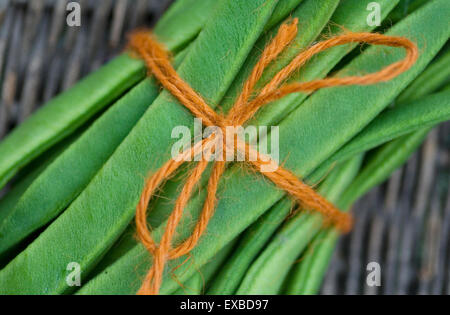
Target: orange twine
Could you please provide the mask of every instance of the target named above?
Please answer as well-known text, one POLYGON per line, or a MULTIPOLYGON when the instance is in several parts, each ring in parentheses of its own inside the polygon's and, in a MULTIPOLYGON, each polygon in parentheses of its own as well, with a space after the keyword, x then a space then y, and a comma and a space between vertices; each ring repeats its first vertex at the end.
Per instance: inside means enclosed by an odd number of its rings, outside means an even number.
MULTIPOLYGON (((298 92, 310 92, 327 87, 351 85, 367 85, 390 80, 407 70, 414 64, 418 57, 418 50, 416 45, 406 38, 367 33, 351 33, 340 35, 318 43, 299 54, 253 97, 254 89, 264 70, 288 45, 296 37, 298 20, 294 19, 292 23, 282 25, 276 36, 264 50, 259 60, 245 84, 239 97, 227 115, 221 115, 212 110, 201 96, 180 78, 170 63, 169 56, 165 49, 145 31, 136 32, 130 39, 130 46, 146 63, 151 72, 167 90, 207 126, 218 126, 226 136, 226 126, 240 126, 247 122, 263 106, 288 94, 298 92), (392 64, 377 72, 363 76, 334 77, 299 83, 281 85, 295 71, 301 67, 315 55, 329 48, 355 42, 404 48, 407 56, 401 61, 392 64)), ((166 262, 188 254, 197 244, 214 212, 218 183, 225 169, 225 161, 215 161, 207 187, 207 196, 199 219, 190 237, 174 248, 172 242, 177 227, 194 188, 208 165, 212 150, 202 157, 188 178, 176 202, 159 245, 155 243, 147 225, 147 210, 149 202, 156 189, 182 165, 186 158, 193 158, 198 149, 206 146, 210 147, 218 141, 224 141, 224 157, 229 149, 234 154, 244 154, 246 160, 257 170, 269 163, 277 163, 266 156, 262 155, 245 142, 233 135, 237 145, 229 148, 223 139, 212 135, 208 138, 198 142, 194 147, 181 153, 178 157, 170 160, 146 181, 136 212, 137 233, 140 240, 153 257, 153 264, 137 294, 158 294, 162 281, 166 262), (250 161, 249 156, 257 157, 255 161, 250 161)), ((342 232, 350 231, 353 221, 349 214, 341 212, 311 188, 298 179, 293 173, 277 165, 277 171, 262 173, 281 189, 292 196, 306 208, 320 213, 331 223, 342 232)))

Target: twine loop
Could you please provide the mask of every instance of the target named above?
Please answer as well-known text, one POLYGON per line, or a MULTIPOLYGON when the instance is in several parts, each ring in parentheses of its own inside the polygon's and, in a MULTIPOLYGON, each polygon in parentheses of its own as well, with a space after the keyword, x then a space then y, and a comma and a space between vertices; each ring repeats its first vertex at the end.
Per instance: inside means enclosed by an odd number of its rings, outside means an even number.
MULTIPOLYGON (((291 23, 282 24, 277 34, 265 49, 246 82, 241 93, 233 106, 226 115, 217 114, 197 92, 192 89, 176 72, 170 62, 168 52, 146 31, 135 32, 130 39, 130 48, 144 60, 151 74, 196 117, 200 118, 205 126, 218 126, 222 131, 227 138, 226 126, 241 126, 251 119, 262 106, 292 93, 301 92, 312 92, 322 88, 349 85, 368 85, 390 80, 409 69, 418 58, 418 47, 406 38, 369 33, 348 33, 322 41, 301 52, 284 68, 275 75, 267 85, 255 94, 255 87, 267 66, 274 61, 296 36, 298 20, 294 19, 291 23), (406 52, 405 58, 384 68, 380 71, 362 76, 336 77, 286 84, 282 85, 291 75, 315 55, 329 48, 355 42, 404 48, 406 52)), ((214 162, 207 188, 207 194, 201 214, 191 235, 175 248, 172 242, 184 209, 192 195, 193 190, 207 167, 214 150, 208 149, 189 176, 176 202, 159 245, 154 242, 147 224, 147 210, 149 202, 156 190, 168 178, 188 159, 193 158, 196 151, 206 147, 211 148, 218 139, 213 134, 164 164, 159 170, 147 179, 136 210, 136 224, 139 239, 153 257, 153 264, 137 294, 158 294, 163 278, 164 269, 167 261, 186 255, 194 248, 205 231, 209 221, 214 213, 218 184, 226 166, 226 159, 214 162)), ((349 231, 353 223, 350 215, 342 212, 304 183, 291 172, 278 165, 275 171, 262 173, 277 186, 292 196, 304 207, 322 214, 327 221, 343 232, 349 231)), ((265 165, 276 162, 260 153, 238 137, 234 136, 236 144, 233 148, 233 154, 244 154, 247 162, 258 171, 265 165)), ((230 148, 225 145, 223 154, 230 154, 230 148)))

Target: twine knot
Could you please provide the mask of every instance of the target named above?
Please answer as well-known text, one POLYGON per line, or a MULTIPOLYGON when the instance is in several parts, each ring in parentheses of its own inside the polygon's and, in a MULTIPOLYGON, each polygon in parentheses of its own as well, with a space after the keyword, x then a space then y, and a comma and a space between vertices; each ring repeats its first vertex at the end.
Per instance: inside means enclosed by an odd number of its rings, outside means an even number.
MULTIPOLYGON (((405 38, 368 33, 348 33, 322 41, 301 52, 284 68, 275 75, 267 85, 255 94, 255 86, 261 77, 266 67, 278 57, 295 37, 297 33, 297 18, 290 23, 282 24, 277 34, 265 49, 246 82, 241 93, 233 106, 226 115, 217 114, 193 88, 180 78, 172 66, 167 51, 146 31, 137 32, 131 36, 130 47, 144 60, 152 75, 174 96, 206 126, 216 126, 222 130, 222 136, 235 138, 231 148, 224 139, 220 139, 213 134, 167 162, 154 174, 147 179, 136 212, 137 231, 139 239, 153 257, 153 263, 137 294, 158 294, 163 278, 164 269, 168 260, 172 260, 188 254, 196 245, 206 229, 209 221, 214 213, 218 184, 226 166, 226 159, 214 162, 207 188, 207 194, 201 214, 191 235, 175 248, 172 243, 177 227, 194 188, 205 170, 214 151, 214 144, 221 140, 225 149, 222 154, 243 154, 247 163, 259 171, 264 164, 277 163, 268 156, 263 155, 234 134, 227 133, 227 126, 243 126, 262 106, 292 93, 301 92, 312 92, 325 87, 352 85, 367 85, 390 80, 407 70, 414 64, 418 57, 418 50, 415 44, 405 38), (377 72, 363 76, 333 77, 305 82, 283 84, 291 75, 315 55, 329 48, 355 42, 401 47, 407 51, 404 59, 392 64, 377 72), (147 210, 149 202, 156 189, 187 160, 192 160, 196 151, 208 148, 188 178, 176 202, 159 245, 154 242, 147 224, 147 210)), ((349 231, 353 223, 350 215, 342 212, 304 183, 293 173, 278 165, 275 171, 261 173, 281 189, 287 192, 306 208, 322 214, 327 221, 343 232, 349 231)))

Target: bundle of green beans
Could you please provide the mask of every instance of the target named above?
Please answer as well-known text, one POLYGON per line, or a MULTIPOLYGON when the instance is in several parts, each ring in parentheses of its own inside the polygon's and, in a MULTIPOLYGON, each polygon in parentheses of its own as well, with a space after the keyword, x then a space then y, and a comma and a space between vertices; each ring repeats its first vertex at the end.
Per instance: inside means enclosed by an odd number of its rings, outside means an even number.
MULTIPOLYGON (((177 141, 170 136, 173 128, 181 125, 193 128, 193 116, 152 78, 147 77, 143 61, 124 53, 65 93, 50 102, 0 143, 0 188, 12 179, 12 189, 0 202, 0 294, 135 294, 151 262, 148 252, 134 237, 133 217, 144 183, 144 175, 157 171, 170 157, 170 148, 177 141), (68 266, 72 261, 80 265, 82 286, 72 286, 67 282, 68 266)), ((421 56, 412 68, 392 81, 371 86, 354 86, 323 89, 311 95, 296 93, 268 105, 252 120, 251 125, 278 125, 280 158, 285 167, 312 185, 318 185, 318 192, 345 211, 367 191, 384 181, 421 143, 431 128, 450 118, 450 90, 445 87, 450 73, 450 55, 446 45, 450 35, 447 17, 450 7, 448 0, 407 1, 412 7, 400 16, 398 11, 407 2, 398 0, 379 0, 381 19, 390 27, 377 29, 389 35, 404 36, 416 42, 421 56)), ((320 215, 295 207, 284 193, 258 174, 245 171, 239 164, 229 163, 220 184, 216 211, 199 243, 190 254, 190 263, 183 264, 185 257, 169 262, 161 290, 163 294, 308 294, 317 293, 339 233, 332 228, 325 229, 320 215)), ((175 55, 173 61, 179 75, 215 107, 225 111, 229 109, 264 48, 286 19, 299 18, 299 32, 290 47, 267 68, 258 85, 262 86, 300 52, 321 39, 348 31, 372 31, 376 27, 367 22, 369 0, 177 0, 154 29, 155 36, 175 55)), ((350 45, 334 48, 319 54, 289 80, 306 81, 331 75, 359 75, 378 70, 404 57, 401 49, 372 47, 362 50, 350 45)), ((165 224, 186 176, 189 166, 165 184, 159 197, 152 201, 149 222, 157 241, 165 230, 165 224)), ((198 186, 198 192, 189 203, 177 232, 177 242, 189 236, 202 208, 208 171, 198 186)))

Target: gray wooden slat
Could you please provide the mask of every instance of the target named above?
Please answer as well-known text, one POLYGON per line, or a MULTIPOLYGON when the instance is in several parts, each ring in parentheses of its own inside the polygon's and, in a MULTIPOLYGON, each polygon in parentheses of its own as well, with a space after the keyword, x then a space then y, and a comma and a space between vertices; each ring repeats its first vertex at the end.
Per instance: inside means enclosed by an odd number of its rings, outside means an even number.
POLYGON ((434 174, 435 166, 435 159, 437 151, 437 130, 433 130, 430 134, 421 150, 421 155, 422 159, 419 174, 417 180, 417 189, 414 194, 415 198, 412 210, 412 215, 406 223, 406 227, 402 239, 402 245, 400 249, 402 253, 401 262, 399 272, 399 283, 398 294, 406 294, 410 293, 415 279, 414 275, 418 273, 418 268, 415 255, 419 255, 417 245, 419 241, 423 226, 422 222, 424 221, 425 213, 428 208, 428 202, 430 190, 430 182, 434 174))
POLYGON ((59 38, 65 26, 66 20, 66 8, 68 0, 61 0, 56 2, 52 9, 52 14, 50 31, 48 40, 49 42, 49 50, 53 53, 56 48, 59 38))
MULTIPOLYGON (((5 76, 4 75, 3 70, 6 66, 7 58, 7 53, 10 39, 14 22, 15 10, 11 6, 4 10, 9 12, 2 20, 0 31, 0 82, 2 82, 2 87, 0 87, 1 91, 5 90, 4 85, 5 76)), ((2 96, 0 96, 0 138, 1 140, 7 130, 8 120, 7 105, 2 96)))
POLYGON ((418 272, 419 277, 418 294, 424 295, 431 294, 431 286, 435 280, 437 274, 439 255, 439 250, 440 238, 442 234, 441 228, 442 228, 441 224, 442 220, 440 212, 441 208, 439 193, 437 186, 437 182, 433 185, 435 189, 433 195, 433 199, 431 200, 430 213, 425 223, 424 240, 422 249, 421 265, 418 272))
POLYGON ((94 12, 89 31, 87 49, 86 69, 89 71, 93 71, 101 65, 104 58, 101 58, 101 54, 105 47, 105 38, 107 38, 107 28, 108 18, 112 8, 112 0, 103 0, 101 4, 102 5, 98 5, 94 8, 94 12))
POLYGON ((364 252, 365 246, 364 237, 369 225, 369 220, 372 215, 372 211, 377 207, 378 189, 371 191, 367 197, 368 205, 362 212, 360 207, 354 207, 355 225, 350 236, 349 246, 350 252, 348 258, 347 278, 345 284, 345 294, 350 295, 354 295, 361 292, 361 288, 365 286, 364 276, 365 272, 365 267, 368 263, 365 258, 364 252))
POLYGON ((336 248, 333 254, 329 267, 325 276, 322 288, 321 293, 325 295, 329 295, 340 294, 340 289, 341 285, 340 284, 340 280, 339 276, 345 272, 345 264, 343 252, 343 246, 344 242, 342 239, 337 242, 336 248))
POLYGON ((2 117, 2 124, 0 127, 0 138, 4 135, 10 122, 11 116, 14 110, 13 106, 18 87, 20 66, 21 36, 23 25, 23 10, 17 9, 14 14, 13 28, 11 32, 11 36, 9 46, 7 50, 5 70, 1 99, 2 99, 2 109, 0 114, 2 117))
POLYGON ((41 85, 43 81, 44 74, 43 71, 46 54, 47 42, 46 40, 48 32, 48 21, 46 18, 42 23, 42 27, 41 27, 33 49, 28 58, 28 65, 25 74, 22 92, 21 95, 21 107, 18 114, 18 123, 23 122, 33 111, 37 103, 38 103, 39 91, 41 91, 41 85))
POLYGON ((133 29, 137 27, 143 26, 143 24, 145 17, 145 13, 149 3, 149 1, 145 0, 134 0, 134 4, 131 8, 131 16, 129 22, 129 28, 133 29))
POLYGON ((109 43, 110 47, 116 48, 119 44, 124 32, 124 24, 127 11, 129 4, 129 0, 117 0, 114 6, 113 13, 113 18, 110 36, 109 43))
POLYGON ((382 283, 382 292, 386 294, 393 294, 395 286, 395 275, 398 262, 397 250, 396 250, 399 239, 402 213, 399 203, 399 197, 401 186, 401 182, 403 173, 403 169, 399 169, 390 179, 387 188, 387 192, 385 200, 385 206, 389 215, 386 223, 387 227, 386 246, 388 248, 384 258, 385 263, 382 274, 383 274, 382 283))

